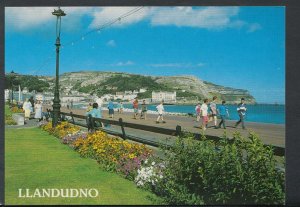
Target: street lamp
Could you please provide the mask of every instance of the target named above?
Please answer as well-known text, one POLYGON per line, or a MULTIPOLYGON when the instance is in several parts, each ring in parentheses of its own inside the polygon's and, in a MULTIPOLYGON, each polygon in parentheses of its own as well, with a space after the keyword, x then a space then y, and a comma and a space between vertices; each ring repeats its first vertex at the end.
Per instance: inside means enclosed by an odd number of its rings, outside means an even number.
POLYGON ((54 127, 57 125, 60 113, 60 109, 61 105, 60 106, 59 91, 59 48, 61 44, 60 43, 60 39, 61 21, 61 17, 66 15, 60 8, 59 6, 57 11, 54 8, 54 12, 51 13, 57 17, 56 28, 56 44, 55 42, 56 48, 56 77, 55 88, 53 104, 53 114, 52 127, 54 127))
POLYGON ((14 81, 16 73, 12 70, 10 74, 11 78, 11 85, 12 95, 11 100, 11 104, 13 104, 13 95, 14 85, 14 81))

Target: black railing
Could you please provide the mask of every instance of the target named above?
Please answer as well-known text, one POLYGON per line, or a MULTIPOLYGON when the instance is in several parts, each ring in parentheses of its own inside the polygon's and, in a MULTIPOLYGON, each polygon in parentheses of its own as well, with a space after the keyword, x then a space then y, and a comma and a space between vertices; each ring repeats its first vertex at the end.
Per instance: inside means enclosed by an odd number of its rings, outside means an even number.
MULTIPOLYGON (((127 139, 146 144, 152 146, 157 147, 162 145, 162 143, 155 141, 127 134, 125 128, 129 128, 151 132, 161 134, 172 136, 180 136, 183 132, 181 126, 177 125, 175 129, 171 129, 139 124, 134 123, 124 122, 122 118, 118 120, 114 120, 99 118, 94 118, 90 116, 89 117, 81 115, 70 113, 61 112, 61 117, 60 115, 61 120, 66 120, 65 117, 67 116, 71 117, 71 120, 68 120, 69 122, 89 129, 90 130, 98 130, 100 129, 110 134, 119 136, 123 138, 123 139, 127 139), (102 127, 102 123, 104 125, 113 125, 120 126, 122 132, 119 132, 102 127), (83 123, 75 122, 75 118, 87 120, 85 124, 83 123), (100 123, 100 127, 95 125, 96 122, 100 123)), ((270 145, 266 144, 264 145, 272 147, 274 154, 278 156, 285 156, 285 148, 280 146, 270 145)), ((223 139, 222 137, 211 135, 205 135, 206 139, 216 141, 223 139)), ((199 133, 193 133, 195 140, 200 140, 203 135, 199 133)), ((170 144, 163 144, 166 147, 170 147, 170 144)), ((234 140, 229 138, 229 142, 234 140)), ((51 111, 48 112, 51 114, 51 111)))

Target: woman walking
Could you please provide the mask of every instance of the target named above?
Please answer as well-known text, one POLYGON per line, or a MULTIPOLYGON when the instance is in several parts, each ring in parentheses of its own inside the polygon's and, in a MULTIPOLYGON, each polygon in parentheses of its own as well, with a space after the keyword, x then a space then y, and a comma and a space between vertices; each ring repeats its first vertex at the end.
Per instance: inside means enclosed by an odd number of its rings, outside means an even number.
POLYGON ((23 109, 25 113, 25 120, 24 118, 25 121, 30 119, 31 109, 32 106, 28 99, 26 99, 23 105, 23 109))
POLYGON ((35 109, 35 114, 34 118, 39 120, 37 121, 40 122, 42 118, 42 105, 40 101, 37 101, 34 107, 35 109))
POLYGON ((202 119, 202 129, 205 130, 206 130, 206 128, 208 121, 208 109, 207 102, 208 104, 208 99, 204 99, 204 103, 201 105, 200 112, 202 119))

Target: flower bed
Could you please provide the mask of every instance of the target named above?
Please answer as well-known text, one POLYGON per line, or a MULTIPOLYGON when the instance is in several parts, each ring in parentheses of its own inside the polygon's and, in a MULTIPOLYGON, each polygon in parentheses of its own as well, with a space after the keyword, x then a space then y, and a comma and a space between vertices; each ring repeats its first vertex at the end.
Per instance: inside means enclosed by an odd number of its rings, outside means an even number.
POLYGON ((5 125, 17 125, 16 121, 14 121, 11 115, 5 115, 5 125))
POLYGON ((52 122, 45 122, 41 124, 41 128, 46 131, 61 139, 62 144, 67 144, 80 153, 81 156, 96 159, 99 164, 105 169, 111 171, 119 172, 127 178, 133 180, 136 174, 138 169, 143 161, 144 161, 152 155, 152 151, 144 145, 140 144, 130 143, 115 137, 108 136, 105 132, 99 131, 92 133, 85 133, 81 131, 79 127, 71 124, 67 122, 62 122, 52 129, 52 122))
POLYGON ((5 125, 17 125, 16 121, 12 118, 12 113, 20 113, 24 111, 19 109, 15 106, 10 108, 9 107, 8 105, 5 105, 5 125))
POLYGON ((10 111, 13 113, 23 113, 24 112, 23 109, 18 108, 17 106, 14 106, 10 108, 10 111))

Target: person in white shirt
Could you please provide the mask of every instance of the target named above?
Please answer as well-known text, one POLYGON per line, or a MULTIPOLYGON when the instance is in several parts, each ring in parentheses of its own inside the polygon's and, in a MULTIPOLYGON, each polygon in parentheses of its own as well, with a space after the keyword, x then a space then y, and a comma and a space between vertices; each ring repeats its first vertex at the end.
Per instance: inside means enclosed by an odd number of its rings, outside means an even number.
POLYGON ((210 108, 212 119, 213 122, 214 120, 214 127, 217 128, 218 128, 217 125, 217 107, 216 103, 217 97, 215 96, 214 95, 213 100, 210 104, 210 108))
POLYGON ((95 101, 97 103, 99 108, 101 109, 103 101, 102 98, 98 97, 95 101))
POLYGON ((238 104, 237 111, 240 118, 239 121, 237 121, 234 127, 236 128, 240 123, 242 123, 242 127, 244 130, 245 128, 246 130, 244 121, 245 119, 246 113, 247 107, 246 109, 245 99, 243 98, 241 98, 241 103, 238 104))
POLYGON ((29 120, 31 112, 32 105, 31 104, 28 99, 26 99, 23 105, 23 109, 25 112, 25 120, 29 120))
POLYGON ((157 119, 156 122, 157 123, 159 123, 160 118, 162 121, 162 123, 167 123, 163 120, 163 116, 164 110, 163 101, 157 106, 156 107, 156 108, 158 112, 158 114, 159 114, 157 119))
POLYGON ((37 121, 41 121, 42 117, 42 105, 40 101, 37 101, 37 102, 34 107, 35 107, 35 114, 34 118, 37 119, 39 120, 37 121))
POLYGON ((206 128, 208 121, 208 107, 207 102, 208 104, 208 99, 204 99, 204 103, 201 105, 200 112, 202 119, 202 129, 205 130, 206 130, 206 128))
POLYGON ((196 114, 196 121, 199 122, 200 120, 200 107, 201 109, 200 103, 198 103, 195 108, 196 114))

